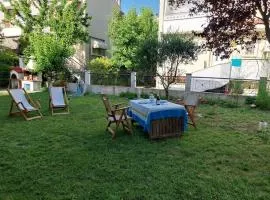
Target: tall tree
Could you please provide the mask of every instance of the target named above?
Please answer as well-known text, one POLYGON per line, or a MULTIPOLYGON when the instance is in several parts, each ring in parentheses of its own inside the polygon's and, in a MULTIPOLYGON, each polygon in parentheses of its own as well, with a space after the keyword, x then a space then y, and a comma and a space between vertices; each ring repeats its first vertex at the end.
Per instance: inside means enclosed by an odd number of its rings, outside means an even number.
POLYGON ((161 39, 158 46, 158 60, 159 66, 157 70, 157 76, 159 77, 167 98, 169 97, 169 89, 172 84, 175 83, 178 76, 183 75, 182 73, 180 64, 184 63, 188 63, 196 59, 198 47, 193 40, 193 36, 189 34, 168 33, 170 34, 164 34, 161 39))
POLYGON ((200 35, 206 38, 206 47, 214 50, 215 54, 220 55, 225 58, 229 57, 229 55, 236 49, 235 44, 244 46, 251 43, 255 43, 258 37, 265 37, 270 43, 270 28, 269 24, 270 12, 270 0, 203 0, 199 1, 195 0, 168 0, 170 5, 180 7, 185 3, 189 3, 195 6, 190 10, 191 14, 204 13, 208 15, 208 20, 209 22, 202 33, 200 35), (264 24, 265 34, 262 35, 257 32, 256 25, 259 23, 264 24))
POLYGON ((9 21, 12 24, 18 26, 23 30, 23 34, 21 37, 21 42, 26 48, 29 44, 29 37, 32 32, 42 32, 47 29, 54 33, 58 38, 64 39, 67 44, 72 45, 77 43, 81 41, 86 41, 89 34, 87 28, 89 24, 91 18, 85 13, 86 4, 81 4, 80 0, 50 0, 9 0, 12 8, 11 10, 5 7, 3 3, 0 4, 1 11, 3 11, 5 15, 5 20, 9 21))
POLYGON ((151 9, 147 8, 143 8, 138 16, 136 9, 132 9, 124 16, 119 10, 115 10, 110 24, 109 31, 109 36, 112 41, 113 49, 113 59, 117 61, 120 64, 125 66, 130 69, 135 69, 137 65, 138 58, 137 53, 139 47, 146 39, 153 38, 153 39, 158 37, 158 27, 157 20, 153 13, 151 9))
POLYGON ((66 70, 65 63, 67 58, 71 56, 74 52, 74 50, 71 46, 67 45, 63 39, 59 38, 55 35, 54 34, 38 33, 32 32, 29 38, 29 39, 31 46, 31 50, 33 53, 36 65, 34 70, 37 72, 43 72, 44 75, 51 76, 52 71, 53 72, 65 72, 66 70))

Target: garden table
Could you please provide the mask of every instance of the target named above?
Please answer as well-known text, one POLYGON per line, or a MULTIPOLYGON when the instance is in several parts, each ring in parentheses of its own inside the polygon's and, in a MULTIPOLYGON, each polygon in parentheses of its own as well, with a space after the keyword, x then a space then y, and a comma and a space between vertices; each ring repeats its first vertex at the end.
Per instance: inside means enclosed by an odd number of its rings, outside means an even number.
POLYGON ((147 99, 141 99, 137 100, 130 100, 130 108, 129 115, 138 123, 143 127, 145 132, 148 132, 150 138, 152 139, 168 137, 180 136, 187 128, 187 124, 188 118, 186 110, 184 106, 175 104, 164 100, 160 100, 160 105, 156 105, 156 101, 152 102, 147 99))

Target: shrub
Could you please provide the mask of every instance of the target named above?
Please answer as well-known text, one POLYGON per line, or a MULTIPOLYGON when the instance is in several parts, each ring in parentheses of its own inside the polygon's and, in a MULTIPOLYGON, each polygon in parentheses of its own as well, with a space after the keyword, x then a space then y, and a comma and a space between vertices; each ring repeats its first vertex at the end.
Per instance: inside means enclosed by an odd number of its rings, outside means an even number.
POLYGON ((136 93, 128 92, 122 92, 121 94, 120 92, 120 97, 126 98, 129 99, 136 99, 137 98, 137 94, 136 93))
POLYGON ((235 95, 239 95, 243 93, 243 82, 241 81, 230 81, 229 86, 231 93, 231 94, 235 95))
POLYGON ((54 81, 52 85, 55 87, 66 87, 67 85, 66 81, 62 80, 58 80, 54 81))
POLYGON ((148 99, 149 97, 149 95, 144 93, 143 92, 140 96, 141 98, 148 99))
POLYGON ((93 72, 96 73, 109 73, 117 71, 115 70, 116 68, 112 60, 106 57, 98 57, 98 58, 91 60, 88 64, 88 69, 93 72))
MULTIPOLYGON (((12 50, 8 49, 4 49, 0 51, 0 63, 6 65, 10 67, 11 66, 17 66, 19 63, 19 59, 16 53, 15 54, 12 50)), ((1 70, 1 66, 0 68, 1 70)))
POLYGON ((245 100, 245 104, 249 105, 257 103, 256 102, 256 97, 250 96, 252 97, 247 97, 245 100))
POLYGON ((206 98, 206 101, 204 101, 208 103, 206 104, 213 105, 218 105, 222 107, 229 108, 235 108, 239 107, 239 106, 238 102, 237 102, 233 100, 225 100, 221 99, 217 98, 219 99, 210 98, 206 98))
POLYGON ((258 94, 256 100, 256 105, 261 109, 270 109, 270 97, 267 90, 267 80, 266 78, 261 80, 260 79, 259 88, 258 94))

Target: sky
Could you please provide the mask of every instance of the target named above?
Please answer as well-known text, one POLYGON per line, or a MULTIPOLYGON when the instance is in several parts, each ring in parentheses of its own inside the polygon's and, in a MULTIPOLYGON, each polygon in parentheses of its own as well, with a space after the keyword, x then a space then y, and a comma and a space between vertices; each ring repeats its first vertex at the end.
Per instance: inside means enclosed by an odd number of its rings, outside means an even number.
POLYGON ((152 8, 155 14, 157 14, 159 11, 159 0, 122 0, 121 3, 122 10, 123 12, 127 12, 128 10, 132 8, 136 8, 139 11, 141 7, 148 7, 152 8))

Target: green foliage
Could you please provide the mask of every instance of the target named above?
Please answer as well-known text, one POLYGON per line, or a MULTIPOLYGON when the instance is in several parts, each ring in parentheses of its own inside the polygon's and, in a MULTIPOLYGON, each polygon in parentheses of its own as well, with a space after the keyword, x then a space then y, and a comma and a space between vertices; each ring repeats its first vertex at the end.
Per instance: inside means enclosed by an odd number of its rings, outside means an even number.
POLYGON ((218 98, 204 98, 206 99, 206 103, 210 105, 216 105, 226 108, 236 108, 240 106, 237 101, 231 100, 226 100, 218 98))
POLYGON ((4 64, 5 63, 0 63, 0 87, 6 87, 8 86, 10 73, 9 74, 10 69, 10 65, 4 64))
POLYGON ((188 63, 196 59, 198 47, 195 43, 193 39, 194 39, 193 35, 189 34, 170 33, 163 35, 161 40, 159 43, 158 53, 158 57, 159 69, 157 74, 160 79, 166 94, 166 98, 170 97, 169 96, 169 88, 171 84, 175 83, 177 76, 182 75, 183 72, 180 67, 180 63, 188 63))
POLYGON ((35 70, 36 72, 40 72, 49 73, 55 71, 55 72, 59 72, 65 70, 65 66, 66 58, 70 57, 73 53, 73 48, 72 48, 65 43, 65 40, 61 40, 61 38, 57 38, 57 36, 52 34, 32 33, 30 37, 31 51, 33 52, 34 58, 36 62, 35 70))
POLYGON ((257 103, 256 102, 256 97, 250 96, 245 99, 245 104, 249 105, 257 103))
POLYGON ((5 49, 5 48, 1 50, 0 53, 0 63, 6 65, 13 66, 17 66, 19 62, 19 60, 17 54, 12 51, 13 50, 7 49, 5 49))
POLYGON ((18 56, 12 51, 8 49, 4 48, 3 47, 0 51, 0 87, 7 87, 7 86, 9 82, 9 72, 12 66, 17 66, 18 64, 18 56))
POLYGON ((142 98, 147 99, 149 98, 149 95, 145 93, 143 93, 139 96, 142 98))
POLYGON ((147 74, 151 75, 155 75, 156 73, 158 58, 158 44, 159 46, 158 39, 156 38, 148 38, 143 41, 138 48, 136 55, 136 70, 143 71, 145 76, 147 74))
POLYGON ((53 0, 49 2, 49 0, 42 0, 36 1, 22 0, 18 1, 16 0, 10 0, 12 10, 10 10, 1 3, 1 11, 3 11, 5 15, 5 20, 10 22, 22 28, 23 34, 20 39, 23 48, 27 48, 24 51, 25 55, 30 56, 34 56, 33 48, 29 48, 30 37, 32 32, 41 33, 46 29, 50 29, 50 32, 54 34, 66 44, 70 46, 82 41, 87 41, 88 37, 88 32, 87 27, 89 26, 89 22, 91 18, 86 14, 85 15, 86 4, 81 4, 81 0, 74 0, 70 1, 66 0, 53 0), (39 14, 34 16, 32 13, 32 8, 36 9, 39 14))
POLYGON ((261 108, 262 109, 270 109, 270 96, 268 91, 267 90, 267 80, 266 78, 261 80, 260 79, 259 87, 258 96, 257 94, 256 103, 257 107, 261 108))
POLYGON ((116 68, 113 66, 115 66, 112 60, 106 57, 98 57, 98 58, 91 60, 88 64, 88 68, 91 72, 98 73, 111 73, 116 71, 116 68))
POLYGON ((136 93, 128 92, 121 92, 119 96, 124 98, 131 99, 136 99, 137 98, 137 94, 136 93))
POLYGON ((10 65, 4 63, 0 63, 0 72, 9 72, 11 67, 10 65))
POLYGON ((231 94, 235 95, 239 95, 243 93, 243 82, 241 81, 231 81, 229 84, 229 89, 230 87, 231 94))
MULTIPOLYGON (((120 65, 124 65, 127 69, 135 69, 138 65, 141 58, 137 55, 139 47, 146 41, 146 38, 155 40, 158 36, 158 25, 157 20, 153 13, 151 9, 143 8, 140 13, 140 15, 137 14, 135 9, 131 9, 125 16, 120 11, 116 9, 113 14, 113 16, 109 28, 109 35, 112 41, 113 47, 113 59, 117 61, 120 65)), ((144 69, 146 69, 150 66, 144 66, 144 69)))
POLYGON ((270 128, 265 128, 265 130, 258 131, 258 135, 265 143, 269 143, 270 141, 270 128))

